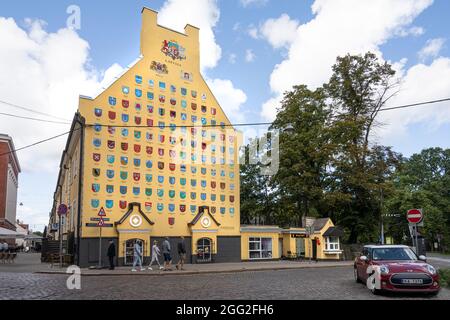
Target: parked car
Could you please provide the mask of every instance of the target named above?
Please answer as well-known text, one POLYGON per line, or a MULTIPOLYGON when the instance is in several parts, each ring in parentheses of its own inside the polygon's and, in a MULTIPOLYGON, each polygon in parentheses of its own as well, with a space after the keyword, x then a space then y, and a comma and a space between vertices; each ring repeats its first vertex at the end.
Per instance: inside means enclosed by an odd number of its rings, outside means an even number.
POLYGON ((426 262, 426 256, 418 256, 408 246, 398 245, 368 245, 363 248, 361 256, 355 259, 354 268, 354 275, 356 283, 365 283, 374 294, 378 294, 382 291, 409 292, 424 292, 435 295, 440 291, 439 275, 436 269, 431 265, 426 262))

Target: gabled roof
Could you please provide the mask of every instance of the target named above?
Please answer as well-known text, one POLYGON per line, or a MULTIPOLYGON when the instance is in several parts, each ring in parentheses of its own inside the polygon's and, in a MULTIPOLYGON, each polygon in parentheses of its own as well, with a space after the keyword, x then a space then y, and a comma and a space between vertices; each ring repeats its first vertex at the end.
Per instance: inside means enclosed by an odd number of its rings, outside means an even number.
POLYGON ((319 218, 321 219, 316 219, 313 224, 314 231, 319 231, 323 229, 326 224, 329 220, 329 218, 319 218))
POLYGON ((121 219, 117 222, 115 222, 115 224, 116 226, 122 224, 129 216, 133 211, 133 207, 137 205, 138 209, 139 212, 150 225, 154 225, 154 222, 153 222, 145 215, 141 209, 141 204, 139 203, 134 202, 129 204, 129 209, 121 219))
POLYGON ((217 225, 218 226, 222 225, 214 218, 214 217, 210 212, 209 207, 203 206, 204 207, 199 207, 199 212, 189 224, 188 222, 188 226, 194 226, 200 219, 203 214, 204 214, 206 208, 208 213, 208 214, 217 225))
POLYGON ((343 230, 338 227, 329 227, 325 233, 322 235, 325 237, 343 237, 345 234, 343 230))

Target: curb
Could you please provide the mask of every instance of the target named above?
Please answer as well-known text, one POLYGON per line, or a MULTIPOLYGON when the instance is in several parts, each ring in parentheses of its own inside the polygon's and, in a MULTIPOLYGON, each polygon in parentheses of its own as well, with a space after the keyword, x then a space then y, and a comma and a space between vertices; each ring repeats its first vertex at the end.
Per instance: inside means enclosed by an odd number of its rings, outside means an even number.
MULTIPOLYGON (((185 271, 165 272, 161 271, 150 273, 142 272, 130 273, 132 272, 122 273, 87 273, 87 274, 82 271, 81 276, 88 277, 93 277, 97 276, 102 277, 135 276, 144 276, 148 277, 163 276, 183 276, 187 275, 210 274, 223 274, 232 273, 255 272, 271 271, 284 270, 297 270, 301 269, 324 268, 338 268, 349 267, 353 265, 353 262, 348 264, 332 265, 307 265, 292 267, 281 267, 259 268, 251 269, 253 268, 247 268, 224 270, 217 270, 195 271, 185 271)), ((38 274, 61 275, 67 275, 67 272, 57 271, 54 272, 50 271, 39 271, 33 273, 38 274)))

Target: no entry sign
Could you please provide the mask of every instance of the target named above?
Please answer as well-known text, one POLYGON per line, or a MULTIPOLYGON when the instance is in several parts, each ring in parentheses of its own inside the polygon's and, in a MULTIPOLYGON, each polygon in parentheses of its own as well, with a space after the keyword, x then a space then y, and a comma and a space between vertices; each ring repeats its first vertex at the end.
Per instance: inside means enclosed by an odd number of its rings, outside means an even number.
POLYGON ((422 210, 418 209, 412 209, 407 212, 407 219, 409 223, 416 224, 420 223, 423 219, 423 214, 422 210))

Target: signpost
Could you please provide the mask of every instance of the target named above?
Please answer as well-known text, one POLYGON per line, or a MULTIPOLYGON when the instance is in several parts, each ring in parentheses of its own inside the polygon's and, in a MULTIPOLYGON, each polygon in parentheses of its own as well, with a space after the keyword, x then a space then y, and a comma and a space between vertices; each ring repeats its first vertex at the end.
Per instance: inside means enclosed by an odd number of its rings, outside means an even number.
POLYGON ((98 269, 102 269, 103 265, 102 264, 102 229, 105 224, 105 220, 104 219, 106 215, 106 213, 103 207, 99 210, 98 216, 100 217, 98 221, 97 225, 99 228, 99 234, 100 232, 99 241, 99 262, 98 269))
POLYGON ((312 234, 314 233, 314 229, 312 225, 306 227, 306 232, 309 238, 309 256, 309 263, 313 262, 312 261, 312 234))
POLYGON ((418 234, 418 224, 422 223, 423 219, 423 210, 421 209, 412 209, 407 212, 407 219, 410 224, 413 228, 414 232, 413 236, 413 240, 417 256, 418 254, 419 256, 418 234))

